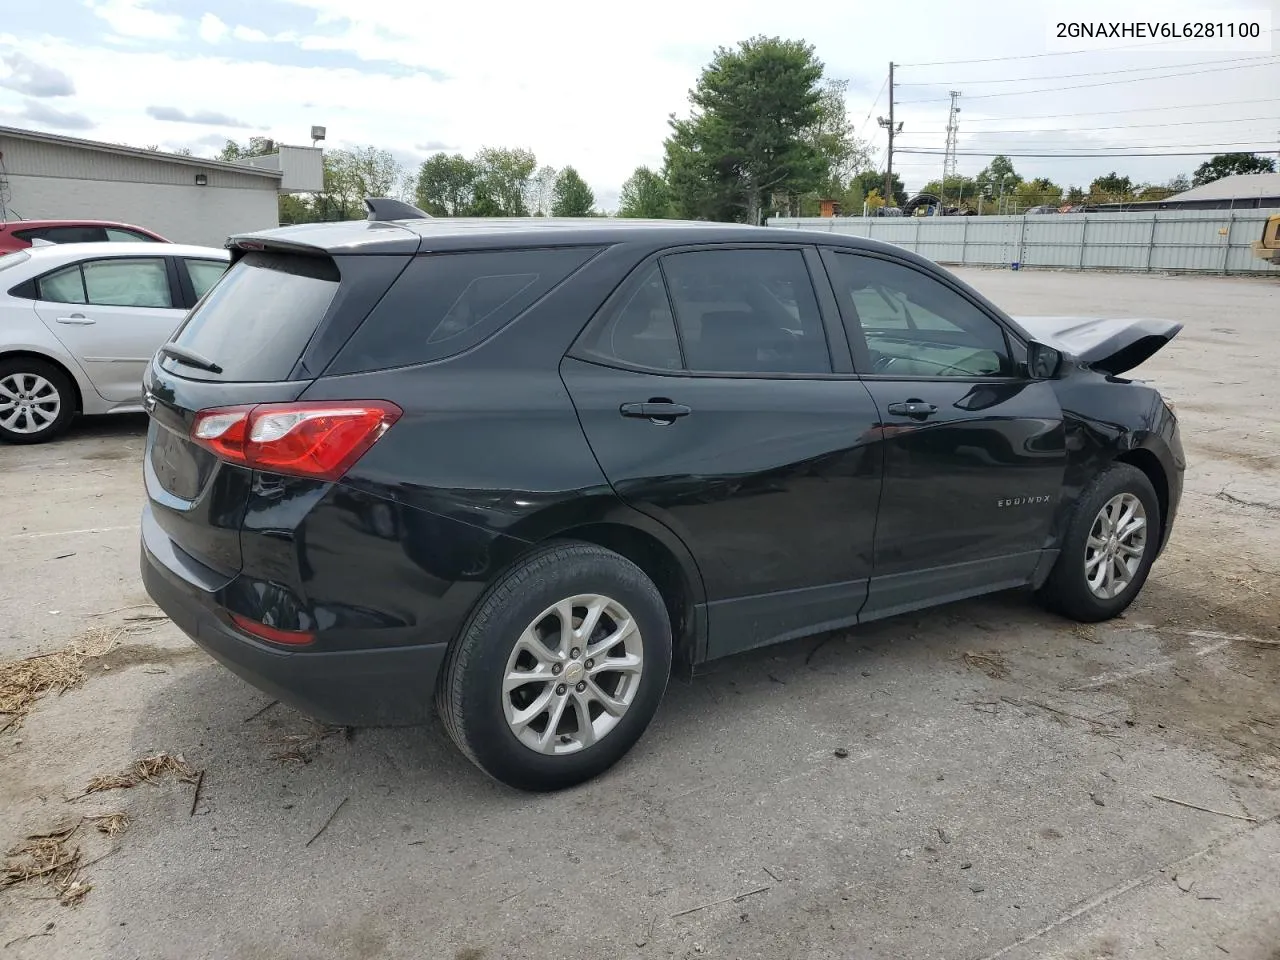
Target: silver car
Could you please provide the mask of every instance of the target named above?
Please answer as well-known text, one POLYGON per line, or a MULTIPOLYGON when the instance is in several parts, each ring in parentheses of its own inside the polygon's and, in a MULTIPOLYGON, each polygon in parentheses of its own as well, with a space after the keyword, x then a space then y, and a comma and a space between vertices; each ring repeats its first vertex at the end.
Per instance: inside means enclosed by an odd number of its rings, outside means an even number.
POLYGON ((107 242, 41 246, 0 256, 0 442, 35 443, 51 440, 64 430, 76 413, 93 415, 141 411, 142 371, 189 311, 226 270, 229 257, 225 250, 193 246, 107 242))

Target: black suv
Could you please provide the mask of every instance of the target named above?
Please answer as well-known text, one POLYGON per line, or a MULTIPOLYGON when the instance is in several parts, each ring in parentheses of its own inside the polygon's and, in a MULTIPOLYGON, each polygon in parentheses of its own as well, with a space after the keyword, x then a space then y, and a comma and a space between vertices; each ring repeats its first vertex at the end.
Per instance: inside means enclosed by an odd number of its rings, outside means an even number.
POLYGON ((254 685, 328 723, 375 725, 422 720, 431 698, 458 747, 494 778, 528 790, 561 788, 605 771, 637 741, 655 713, 674 662, 687 667, 752 648, 1007 588, 1030 587, 1054 611, 1085 622, 1112 618, 1131 604, 1168 537, 1182 488, 1184 461, 1174 415, 1155 389, 1120 377, 1176 335, 1179 325, 1157 321, 1015 320, 935 264, 891 246, 849 236, 682 222, 430 219, 394 202, 370 201, 369 221, 292 227, 231 238, 232 266, 156 356, 144 378, 149 412, 141 566, 149 594, 203 648, 254 685))

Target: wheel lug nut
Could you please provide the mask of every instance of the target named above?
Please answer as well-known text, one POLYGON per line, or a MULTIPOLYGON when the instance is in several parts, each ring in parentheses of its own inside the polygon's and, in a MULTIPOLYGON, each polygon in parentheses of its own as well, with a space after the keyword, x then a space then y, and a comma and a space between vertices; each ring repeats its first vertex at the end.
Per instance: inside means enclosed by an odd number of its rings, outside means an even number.
POLYGON ((556 688, 556 694, 563 696, 567 692, 567 688, 565 684, 559 684, 556 688))
POLYGON ((588 669, 594 668, 594 659, 586 659, 584 666, 588 669))
POLYGON ((577 692, 581 692, 585 691, 586 687, 585 681, 580 681, 576 686, 577 692))
POLYGON ((552 667, 552 673, 557 676, 561 673, 563 668, 560 664, 554 664, 552 667))
POLYGON ((581 651, 577 648, 573 648, 570 653, 571 658, 576 659, 580 656, 581 651))

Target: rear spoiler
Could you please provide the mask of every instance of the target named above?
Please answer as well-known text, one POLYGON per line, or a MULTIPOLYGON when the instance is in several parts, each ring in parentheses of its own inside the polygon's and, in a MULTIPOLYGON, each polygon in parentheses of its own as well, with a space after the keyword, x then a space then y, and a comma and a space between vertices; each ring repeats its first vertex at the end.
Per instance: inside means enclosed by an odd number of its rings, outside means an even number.
POLYGON ((431 215, 405 202, 390 198, 365 198, 364 203, 368 211, 367 221, 382 222, 402 220, 433 219, 431 215))

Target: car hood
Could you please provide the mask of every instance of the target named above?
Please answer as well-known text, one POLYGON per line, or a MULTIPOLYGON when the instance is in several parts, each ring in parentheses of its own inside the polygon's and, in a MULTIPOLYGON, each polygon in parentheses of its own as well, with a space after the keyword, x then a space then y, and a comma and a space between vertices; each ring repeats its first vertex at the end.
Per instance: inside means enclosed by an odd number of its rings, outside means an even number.
POLYGON ((1106 374, 1118 375, 1135 368, 1161 349, 1181 331, 1183 325, 1173 321, 1149 318, 1119 319, 1080 317, 1014 317, 1015 321, 1035 339, 1074 357, 1078 361, 1106 374))

